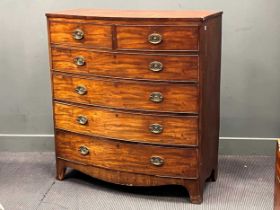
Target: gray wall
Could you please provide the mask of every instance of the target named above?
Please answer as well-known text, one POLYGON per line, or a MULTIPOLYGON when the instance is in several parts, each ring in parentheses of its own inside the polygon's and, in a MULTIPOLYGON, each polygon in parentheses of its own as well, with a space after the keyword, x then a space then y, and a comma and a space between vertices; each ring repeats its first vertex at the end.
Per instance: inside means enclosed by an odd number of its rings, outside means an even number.
MULTIPOLYGON (((85 0, 81 1, 73 0, 44 0, 39 1, 31 0, 0 0, 0 62, 1 66, 0 77, 0 134, 53 134, 53 129, 51 111, 51 101, 46 27, 45 12, 76 8, 102 8, 125 9, 207 9, 224 11, 223 20, 222 82, 221 89, 221 136, 232 137, 275 137, 280 136, 280 81, 280 15, 279 11, 280 5, 280 0, 238 0, 234 1, 216 0, 192 1, 174 0, 155 1, 147 0, 130 1, 126 0, 118 1, 113 0, 109 1, 85 0)), ((8 139, 2 136, 5 145, 13 144, 14 138, 8 139)))

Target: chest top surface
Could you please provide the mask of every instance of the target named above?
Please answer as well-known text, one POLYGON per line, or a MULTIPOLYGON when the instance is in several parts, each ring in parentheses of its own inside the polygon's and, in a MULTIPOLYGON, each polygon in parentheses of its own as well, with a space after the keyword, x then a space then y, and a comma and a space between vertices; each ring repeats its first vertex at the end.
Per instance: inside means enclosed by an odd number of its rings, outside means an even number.
POLYGON ((202 21, 208 19, 208 18, 217 16, 223 13, 219 11, 207 11, 203 10, 199 11, 187 10, 119 10, 97 9, 74 9, 72 10, 68 10, 56 12, 47 13, 46 16, 49 17, 72 18, 95 19, 102 19, 106 18, 122 19, 126 18, 139 19, 184 19, 195 21, 202 21))

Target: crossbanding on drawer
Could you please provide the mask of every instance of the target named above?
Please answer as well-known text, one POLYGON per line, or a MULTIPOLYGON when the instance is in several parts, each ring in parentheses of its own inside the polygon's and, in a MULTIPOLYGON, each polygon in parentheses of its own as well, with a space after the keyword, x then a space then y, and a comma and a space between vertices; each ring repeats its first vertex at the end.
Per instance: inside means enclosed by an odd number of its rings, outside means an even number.
POLYGON ((106 107, 119 108, 123 109, 165 112, 190 113, 198 113, 198 86, 194 84, 159 83, 134 81, 109 79, 89 78, 74 76, 63 74, 53 74, 53 80, 54 98, 58 100, 80 103, 91 105, 91 104, 106 107))
POLYGON ((62 129, 75 132, 123 140, 137 142, 153 143, 158 144, 169 145, 196 146, 198 143, 198 116, 186 116, 145 114, 129 112, 124 112, 115 110, 105 109, 94 107, 76 106, 56 102, 54 104, 55 124, 56 128, 62 129))

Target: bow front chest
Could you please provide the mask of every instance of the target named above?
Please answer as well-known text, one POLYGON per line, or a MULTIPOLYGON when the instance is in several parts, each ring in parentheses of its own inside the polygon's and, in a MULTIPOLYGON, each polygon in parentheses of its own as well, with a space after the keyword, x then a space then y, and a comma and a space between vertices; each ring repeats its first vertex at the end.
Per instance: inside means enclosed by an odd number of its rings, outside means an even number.
POLYGON ((105 181, 132 186, 182 185, 187 189, 192 203, 201 203, 205 180, 216 180, 219 131, 219 101, 221 45, 221 12, 197 11, 121 11, 80 9, 47 14, 49 41, 50 62, 53 98, 57 175, 57 179, 62 180, 65 174, 65 169, 69 167, 105 181))

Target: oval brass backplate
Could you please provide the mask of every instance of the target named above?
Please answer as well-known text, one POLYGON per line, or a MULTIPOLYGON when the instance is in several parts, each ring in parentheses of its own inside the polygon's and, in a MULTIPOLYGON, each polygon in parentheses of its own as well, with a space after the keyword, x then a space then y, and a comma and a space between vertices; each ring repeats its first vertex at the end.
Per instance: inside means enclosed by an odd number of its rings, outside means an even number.
POLYGON ((157 61, 154 61, 149 64, 149 69, 154 72, 158 72, 163 70, 163 64, 161 62, 157 61))
POLYGON ((156 166, 162 166, 164 163, 164 159, 158 156, 152 156, 150 159, 151 164, 155 165, 156 166))
POLYGON ((156 124, 151 124, 149 127, 150 132, 155 134, 159 134, 163 132, 163 126, 159 124, 155 123, 156 124))
POLYGON ((82 40, 84 37, 84 32, 80 29, 75 29, 72 33, 72 37, 76 40, 82 40))
POLYGON ((88 121, 87 117, 83 116, 78 116, 76 120, 80 125, 85 125, 89 122, 88 121))
POLYGON ((85 155, 84 156, 89 154, 89 149, 85 146, 80 146, 79 150, 81 155, 85 155))
POLYGON ((80 85, 75 88, 75 92, 80 95, 84 95, 88 92, 87 91, 86 87, 80 85))
POLYGON ((86 62, 85 63, 85 58, 82 56, 78 56, 74 58, 74 63, 78 66, 84 66, 86 62))
POLYGON ((150 95, 149 99, 151 99, 149 100, 155 103, 159 103, 162 102, 164 98, 162 94, 163 93, 157 92, 152 92, 150 95))
POLYGON ((155 45, 161 43, 162 41, 162 36, 160 34, 156 33, 153 33, 148 36, 148 40, 150 43, 155 45))

